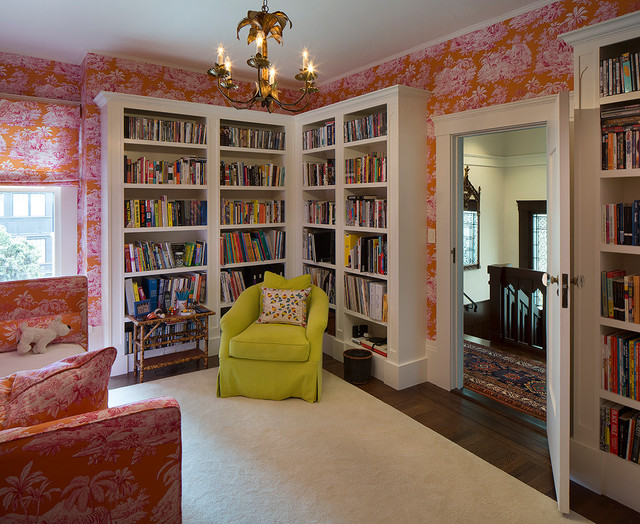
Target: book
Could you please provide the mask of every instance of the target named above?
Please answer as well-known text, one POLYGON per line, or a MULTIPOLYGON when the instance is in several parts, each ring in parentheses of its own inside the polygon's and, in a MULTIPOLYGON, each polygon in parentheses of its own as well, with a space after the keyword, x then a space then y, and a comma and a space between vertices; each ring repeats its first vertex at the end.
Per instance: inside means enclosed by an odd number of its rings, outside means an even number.
POLYGON ((621 57, 621 68, 622 78, 623 92, 626 93, 633 91, 633 84, 631 74, 631 61, 629 52, 624 52, 621 57))
POLYGON ((127 308, 127 313, 132 316, 135 315, 134 303, 135 301, 133 283, 132 279, 128 278, 125 281, 125 300, 127 308))
POLYGON ((158 285, 159 283, 158 278, 148 276, 144 276, 142 279, 142 284, 146 297, 150 299, 150 306, 152 311, 158 308, 158 285))

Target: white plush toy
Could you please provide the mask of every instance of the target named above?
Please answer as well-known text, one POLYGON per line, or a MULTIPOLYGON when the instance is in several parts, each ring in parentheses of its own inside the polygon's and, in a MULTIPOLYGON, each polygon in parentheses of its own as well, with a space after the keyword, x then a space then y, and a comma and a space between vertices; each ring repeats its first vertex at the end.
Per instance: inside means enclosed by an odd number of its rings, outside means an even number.
POLYGON ((17 350, 19 354, 25 354, 33 349, 33 353, 42 353, 46 352, 48 344, 58 337, 63 336, 69 333, 71 327, 63 323, 60 317, 56 317, 49 326, 48 328, 28 327, 22 327, 20 340, 17 346, 17 350))

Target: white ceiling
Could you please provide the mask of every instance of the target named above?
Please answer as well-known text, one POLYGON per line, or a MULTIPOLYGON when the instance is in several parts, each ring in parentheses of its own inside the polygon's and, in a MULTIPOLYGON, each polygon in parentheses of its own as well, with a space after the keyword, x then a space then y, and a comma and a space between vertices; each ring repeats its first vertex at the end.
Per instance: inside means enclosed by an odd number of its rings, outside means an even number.
MULTIPOLYGON (((247 27, 240 31, 240 42, 236 37, 236 26, 249 10, 261 10, 261 0, 109 0, 4 0, 0 15, 0 51, 9 52, 79 64, 87 51, 129 57, 206 72, 214 62, 218 45, 223 44, 232 60, 234 77, 251 78, 246 59, 255 52, 255 46, 246 45, 247 27)), ((318 71, 320 84, 412 49, 423 47, 552 2, 528 0, 315 0, 270 0, 269 12, 284 11, 294 23, 284 31, 284 46, 269 39, 269 57, 278 69, 280 82, 292 77, 300 66, 302 48, 307 47, 318 71)))

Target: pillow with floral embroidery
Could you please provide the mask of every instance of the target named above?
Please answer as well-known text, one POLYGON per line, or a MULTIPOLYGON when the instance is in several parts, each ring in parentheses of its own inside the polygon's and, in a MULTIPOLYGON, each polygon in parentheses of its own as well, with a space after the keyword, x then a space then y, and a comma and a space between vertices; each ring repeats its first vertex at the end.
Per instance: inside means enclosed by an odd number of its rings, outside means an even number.
POLYGON ((4 404, 0 409, 3 429, 21 426, 25 427, 84 413, 106 408, 108 399, 108 383, 112 365, 115 360, 117 351, 113 346, 96 351, 90 351, 71 356, 37 370, 21 371, 10 376, 14 380, 3 382, 6 390, 3 395, 4 404))
POLYGON ((258 323, 280 323, 306 326, 307 299, 310 293, 311 288, 299 290, 288 290, 262 287, 262 304, 263 308, 260 316, 257 320, 258 323))

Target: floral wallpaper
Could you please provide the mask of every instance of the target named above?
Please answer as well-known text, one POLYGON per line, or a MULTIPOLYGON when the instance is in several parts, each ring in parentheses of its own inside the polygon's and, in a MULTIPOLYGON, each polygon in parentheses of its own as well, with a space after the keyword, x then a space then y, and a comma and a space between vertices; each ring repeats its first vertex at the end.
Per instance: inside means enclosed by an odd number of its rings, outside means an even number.
MULTIPOLYGON (((572 48, 557 38, 559 34, 639 10, 640 0, 615 0, 596 2, 588 0, 561 0, 532 11, 392 60, 322 86, 313 107, 319 107, 400 83, 432 92, 428 108, 429 117, 555 93, 573 89, 572 48)), ((215 91, 213 81, 202 73, 89 53, 80 68, 13 55, 0 55, 0 92, 47 96, 76 100, 79 95, 82 101, 81 196, 79 222, 81 229, 81 268, 89 277, 90 325, 101 324, 100 295, 100 164, 99 112, 92 99, 102 90, 220 105, 225 105, 222 97, 215 91), (42 70, 47 72, 46 87, 40 80, 42 70)), ((429 212, 426 227, 435 228, 435 142, 433 136, 433 125, 430 120, 428 143, 428 164, 423 172, 429 186, 424 200, 429 212)), ((436 288, 435 245, 428 245, 428 317, 426 321, 429 339, 435 339, 436 288)), ((240 93, 248 94, 251 84, 241 84, 240 93)))

